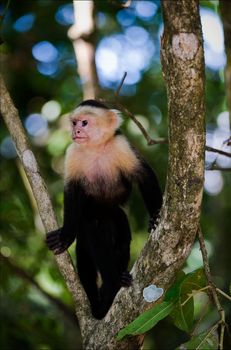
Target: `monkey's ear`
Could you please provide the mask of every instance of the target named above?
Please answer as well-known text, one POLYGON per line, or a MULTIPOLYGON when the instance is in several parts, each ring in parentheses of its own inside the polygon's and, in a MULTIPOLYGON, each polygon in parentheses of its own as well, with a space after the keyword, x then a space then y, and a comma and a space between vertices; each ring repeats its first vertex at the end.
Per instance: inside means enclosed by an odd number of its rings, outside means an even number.
POLYGON ((115 109, 111 109, 109 112, 110 123, 113 127, 114 129, 118 129, 121 125, 122 124, 122 120, 120 111, 119 111, 115 109))

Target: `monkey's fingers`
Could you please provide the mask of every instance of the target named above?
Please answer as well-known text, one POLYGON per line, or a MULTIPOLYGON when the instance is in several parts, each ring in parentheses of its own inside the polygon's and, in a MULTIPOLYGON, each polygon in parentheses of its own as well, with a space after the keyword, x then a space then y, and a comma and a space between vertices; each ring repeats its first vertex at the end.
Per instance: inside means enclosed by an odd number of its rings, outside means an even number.
POLYGON ((61 230, 50 231, 46 236, 46 238, 45 240, 48 247, 51 250, 59 249, 62 245, 63 243, 61 239, 61 230))
POLYGON ((124 287, 130 287, 132 284, 133 279, 131 274, 127 271, 124 271, 121 276, 121 286, 124 287))
POLYGON ((55 241, 47 243, 48 248, 53 251, 55 255, 60 254, 65 251, 68 247, 68 244, 66 244, 60 241, 55 241))
POLYGON ((64 246, 59 246, 58 248, 54 249, 54 254, 57 255, 58 255, 64 252, 68 247, 64 246))
POLYGON ((50 240, 48 239, 52 239, 56 237, 59 237, 61 233, 61 229, 56 229, 58 230, 51 231, 47 233, 46 238, 46 239, 50 240))

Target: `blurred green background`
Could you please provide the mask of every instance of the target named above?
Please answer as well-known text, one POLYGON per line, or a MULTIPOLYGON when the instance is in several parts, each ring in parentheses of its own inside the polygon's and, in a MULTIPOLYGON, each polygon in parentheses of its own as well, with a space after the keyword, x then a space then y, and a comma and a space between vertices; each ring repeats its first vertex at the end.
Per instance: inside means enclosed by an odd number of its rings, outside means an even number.
MULTIPOLYGON (((32 1, 3 1, 0 6, 0 14, 4 15, 1 32, 1 68, 11 95, 26 129, 42 173, 47 184, 60 225, 62 224, 63 194, 62 166, 66 147, 70 142, 67 119, 67 115, 82 99, 82 82, 77 73, 77 65, 72 44, 67 36, 67 31, 74 21, 72 1, 32 1), (10 6, 4 14, 8 2, 10 6)), ((0 241, 1 263, 1 326, 0 343, 1 349, 81 349, 81 340, 74 314, 73 303, 53 259, 44 242, 44 230, 26 179, 5 126, 1 119, 0 140, 1 170, 0 190, 1 194, 1 214, 0 241)), ((133 1, 130 9, 122 8, 114 1, 95 1, 96 41, 96 63, 100 86, 100 97, 111 100, 124 72, 129 73, 120 94, 120 101, 137 116, 153 138, 167 137, 167 99, 160 66, 160 38, 163 26, 159 1, 133 1)), ((226 59, 224 51, 223 31, 217 1, 201 1, 201 16, 203 27, 206 67, 206 109, 207 145, 229 151, 223 144, 230 134, 229 116, 226 105, 223 72, 226 59)), ((228 292, 230 277, 231 178, 228 171, 209 171, 205 172, 205 189, 202 209, 201 222, 210 258, 214 280, 221 289, 228 292)), ((131 120, 124 116, 123 131, 131 141, 145 156, 155 170, 164 191, 167 168, 167 145, 147 146, 143 136, 131 120)), ((126 209, 132 226, 133 236, 131 251, 131 267, 147 237, 147 217, 139 194, 135 189, 130 203, 126 209)), ((188 338, 185 334, 172 325, 170 319, 161 322, 146 337, 144 349, 173 349, 188 338)), ((184 268, 188 272, 200 267, 202 263, 200 251, 196 242, 184 268)), ((206 167, 210 167, 213 162, 223 168, 231 168, 231 163, 229 158, 206 152, 206 167)), ((200 325, 202 330, 217 319, 217 313, 212 309, 200 325)), ((196 308, 201 309, 206 306, 206 297, 196 299, 196 308)), ((70 250, 74 260, 74 245, 70 250)))

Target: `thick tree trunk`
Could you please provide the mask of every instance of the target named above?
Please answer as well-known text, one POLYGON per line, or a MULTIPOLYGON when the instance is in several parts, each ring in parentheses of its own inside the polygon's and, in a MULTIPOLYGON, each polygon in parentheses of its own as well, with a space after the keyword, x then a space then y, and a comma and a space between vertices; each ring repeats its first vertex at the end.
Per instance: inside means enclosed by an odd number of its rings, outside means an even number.
POLYGON ((142 337, 135 337, 118 343, 112 338, 123 326, 133 320, 137 315, 150 307, 142 297, 143 288, 152 283, 166 290, 185 261, 190 251, 195 238, 199 223, 203 189, 204 169, 205 130, 204 84, 205 80, 204 66, 203 44, 198 1, 173 1, 162 0, 162 6, 165 30, 162 39, 161 55, 164 77, 166 81, 168 96, 169 130, 169 161, 168 174, 163 206, 159 225, 151 235, 132 270, 134 281, 132 288, 120 291, 117 296, 114 305, 107 316, 99 325, 96 331, 92 330, 91 336, 85 344, 88 349, 97 349, 97 345, 104 344, 104 348, 117 349, 139 348, 142 341, 142 337))
MULTIPOLYGON (((142 295, 143 289, 152 283, 167 290, 174 278, 177 272, 182 266, 190 251, 198 228, 203 188, 205 135, 204 130, 204 64, 201 27, 197 0, 163 0, 162 5, 165 27, 162 42, 161 53, 164 77, 166 81, 168 96, 169 126, 169 161, 167 181, 164 198, 164 202, 159 223, 155 231, 153 231, 132 270, 134 281, 132 286, 128 289, 122 288, 116 297, 112 307, 104 319, 100 321, 96 321, 90 316, 86 301, 86 297, 75 275, 67 253, 62 254, 56 257, 57 262, 72 293, 76 304, 76 312, 80 323, 84 349, 139 349, 143 341, 143 336, 128 338, 121 342, 115 341, 116 333, 141 313, 152 306, 144 300, 142 295)), ((1 98, 1 112, 12 136, 17 146, 18 153, 34 191, 43 222, 47 230, 56 229, 56 222, 46 190, 39 173, 38 167, 32 152, 29 148, 16 111, 2 81, 4 92, 1 98)))

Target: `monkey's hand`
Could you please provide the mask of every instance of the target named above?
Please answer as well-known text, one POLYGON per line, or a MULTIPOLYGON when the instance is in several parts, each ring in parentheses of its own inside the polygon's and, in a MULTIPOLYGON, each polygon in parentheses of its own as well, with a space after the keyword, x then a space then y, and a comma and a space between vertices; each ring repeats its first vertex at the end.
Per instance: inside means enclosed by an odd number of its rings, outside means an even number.
POLYGON ((124 271, 121 276, 121 287, 130 287, 132 284, 133 279, 131 274, 127 271, 124 271))
POLYGON ((156 218, 152 217, 149 219, 148 232, 148 233, 152 233, 151 232, 153 228, 154 230, 157 225, 157 223, 156 218))
POLYGON ((47 233, 46 238, 46 243, 49 249, 53 251, 55 255, 61 254, 63 252, 72 244, 73 240, 72 240, 67 236, 62 233, 62 228, 55 230, 47 233))

